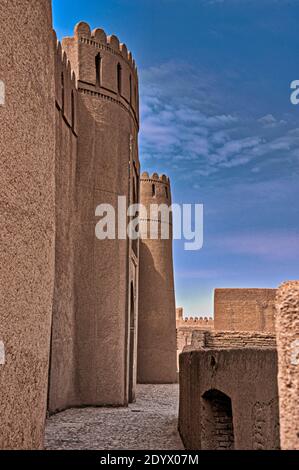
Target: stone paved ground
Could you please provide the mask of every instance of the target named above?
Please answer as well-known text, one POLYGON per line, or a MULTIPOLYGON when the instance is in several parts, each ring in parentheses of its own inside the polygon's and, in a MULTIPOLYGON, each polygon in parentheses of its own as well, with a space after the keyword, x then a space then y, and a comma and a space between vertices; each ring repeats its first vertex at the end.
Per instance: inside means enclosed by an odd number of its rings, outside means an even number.
POLYGON ((121 450, 180 450, 184 449, 177 431, 178 401, 179 390, 177 385, 143 385, 138 386, 136 403, 126 408, 93 408, 71 409, 53 416, 47 421, 46 432, 46 448, 52 450, 68 449, 121 450))

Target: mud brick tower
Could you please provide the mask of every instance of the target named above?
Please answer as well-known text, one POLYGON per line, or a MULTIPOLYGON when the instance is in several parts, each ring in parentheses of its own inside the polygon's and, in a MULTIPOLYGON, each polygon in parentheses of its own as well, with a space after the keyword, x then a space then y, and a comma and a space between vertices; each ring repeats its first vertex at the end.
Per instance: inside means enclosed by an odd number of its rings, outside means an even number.
MULTIPOLYGON (((138 147, 139 116, 138 81, 136 66, 131 54, 115 36, 107 36, 100 28, 91 32, 88 24, 81 22, 75 28, 74 37, 62 39, 62 50, 71 64, 61 67, 58 79, 63 82, 62 99, 59 92, 58 107, 67 108, 72 94, 75 98, 72 113, 75 117, 75 128, 77 153, 75 169, 73 218, 74 242, 72 313, 64 321, 65 325, 54 326, 65 316, 66 310, 56 311, 53 331, 50 388, 50 407, 52 412, 70 405, 124 405, 134 399, 136 378, 137 338, 138 248, 138 243, 132 243, 127 237, 102 240, 96 239, 95 228, 98 220, 95 214, 97 206, 103 203, 112 205, 117 214, 119 196, 126 197, 125 210, 129 204, 139 202, 139 170, 138 147), (60 404, 59 396, 65 388, 66 373, 74 369, 73 377, 68 378, 69 394, 60 404), (61 350, 66 343, 66 337, 61 337, 61 331, 68 331, 70 345, 64 355, 65 359, 62 365, 61 350), (76 75, 76 90, 67 87, 69 67, 76 75), (70 354, 75 355, 70 362, 70 354)), ((56 263, 61 264, 61 269, 65 269, 66 263, 57 252, 56 263)), ((60 300, 64 294, 64 289, 60 294, 60 300)), ((61 253, 66 251, 62 246, 61 253)))
POLYGON ((138 383, 173 383, 177 381, 176 362, 176 319, 173 266, 172 244, 173 240, 172 229, 172 217, 165 221, 159 212, 157 217, 150 212, 151 204, 171 206, 171 191, 169 178, 164 175, 160 176, 154 174, 150 177, 147 173, 143 173, 141 179, 141 204, 145 207, 147 216, 140 215, 141 234, 149 236, 140 240, 139 314, 138 341, 138 383), (157 239, 150 239, 149 223, 156 217, 158 225, 157 239), (169 238, 164 240, 161 236, 161 224, 169 224, 169 238))

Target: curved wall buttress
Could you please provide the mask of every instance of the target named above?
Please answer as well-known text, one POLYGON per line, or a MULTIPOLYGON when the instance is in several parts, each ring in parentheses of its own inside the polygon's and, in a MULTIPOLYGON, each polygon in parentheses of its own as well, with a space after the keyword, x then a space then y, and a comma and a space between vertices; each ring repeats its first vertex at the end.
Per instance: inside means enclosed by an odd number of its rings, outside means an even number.
POLYGON ((55 170, 54 83, 54 60, 52 42, 51 2, 47 0, 16 1, 2 0, 0 4, 0 77, 5 85, 5 94, 4 106, 0 105, 0 155, 1 167, 0 202, 1 224, 0 263, 1 292, 0 311, 0 339, 4 344, 5 356, 0 365, 0 449, 42 449, 46 407, 54 274, 55 202, 55 170))

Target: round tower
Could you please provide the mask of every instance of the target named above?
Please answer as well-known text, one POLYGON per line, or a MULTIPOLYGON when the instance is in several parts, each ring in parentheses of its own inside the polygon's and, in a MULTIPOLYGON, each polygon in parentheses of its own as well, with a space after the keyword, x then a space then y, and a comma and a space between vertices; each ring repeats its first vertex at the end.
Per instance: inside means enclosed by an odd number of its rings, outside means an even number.
POLYGON ((138 145, 139 117, 138 79, 135 62, 125 44, 121 44, 116 36, 107 36, 103 30, 98 28, 92 31, 87 23, 81 22, 75 27, 74 37, 63 39, 62 46, 76 75, 78 92, 78 152, 76 169, 77 229, 75 272, 76 312, 76 329, 77 379, 79 403, 86 405, 123 405, 134 398, 134 389, 136 373, 136 334, 138 263, 138 247, 127 239, 113 239, 100 240, 96 238, 95 228, 99 220, 95 215, 96 208, 102 204, 111 204, 117 213, 119 196, 126 197, 127 205, 138 202, 139 174, 138 145))
POLYGON ((155 173, 151 176, 144 172, 141 177, 140 198, 145 211, 140 217, 140 226, 142 237, 140 244, 139 301, 138 334, 138 383, 173 383, 177 382, 176 357, 176 319, 172 245, 173 241, 172 224, 172 216, 169 210, 171 203, 171 191, 169 178, 164 175, 160 176, 155 173), (164 206, 164 212, 157 211, 157 206, 164 206))
POLYGON ((29 2, 2 0, 0 4, 0 79, 3 93, 0 99, 0 117, 1 123, 0 156, 1 165, 0 176, 1 225, 0 268, 1 295, 0 310, 0 414, 1 418, 0 449, 39 449, 43 447, 46 404, 54 274, 55 218, 55 130, 54 59, 52 43, 52 16, 50 0, 33 0, 29 2))

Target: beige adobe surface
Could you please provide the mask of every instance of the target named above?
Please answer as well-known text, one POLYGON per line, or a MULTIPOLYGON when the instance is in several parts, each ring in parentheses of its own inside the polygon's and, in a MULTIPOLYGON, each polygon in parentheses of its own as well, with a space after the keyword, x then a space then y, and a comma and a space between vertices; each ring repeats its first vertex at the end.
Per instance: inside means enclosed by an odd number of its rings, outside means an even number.
POLYGON ((262 450, 279 448, 279 427, 276 350, 272 349, 246 348, 242 349, 214 350, 199 350, 182 353, 180 357, 180 397, 179 428, 181 436, 186 448, 195 450, 208 449, 262 450))
POLYGON ((53 309, 50 364, 48 407, 50 413, 77 404, 76 373, 76 330, 75 307, 74 276, 75 248, 74 243, 76 216, 76 208, 75 185, 77 162, 77 137, 78 99, 75 78, 71 72, 70 65, 62 54, 61 47, 54 33, 53 38, 53 48, 55 63, 55 123, 56 127, 55 144, 55 181, 56 185, 55 198, 56 229, 55 246, 55 277, 53 301, 53 309))
POLYGON ((229 349, 253 347, 262 348, 276 348, 276 338, 275 333, 259 332, 239 332, 233 331, 234 332, 223 331, 225 332, 209 330, 211 331, 194 330, 192 334, 191 340, 189 345, 185 346, 184 351, 204 348, 209 349, 229 349))
POLYGON ((115 36, 107 36, 101 28, 91 31, 88 24, 81 22, 75 28, 74 37, 62 39, 63 55, 59 44, 56 53, 56 181, 57 185, 56 204, 57 231, 56 236, 56 262, 51 359, 49 410, 53 412, 75 405, 124 405, 134 399, 136 380, 138 282, 138 244, 132 245, 128 238, 120 239, 98 240, 95 235, 95 226, 99 219, 95 215, 96 207, 102 203, 112 205, 117 212, 118 196, 127 196, 125 207, 139 199, 138 181, 139 175, 138 141, 139 119, 138 79, 135 63, 127 49, 115 36), (116 82, 118 65, 121 69, 120 85, 116 82), (96 57, 100 57, 101 66, 97 74, 96 57), (76 82, 71 74, 71 69, 76 72, 76 82), (74 98, 74 107, 72 112, 72 93, 74 98))
MULTIPOLYGON (((110 203, 116 209, 119 196, 127 196, 126 205, 140 201, 140 173, 138 151, 139 109, 138 79, 136 65, 126 46, 100 29, 93 30, 83 21, 75 27, 74 37, 64 39, 61 47, 52 31, 51 4, 50 0, 2 0, 0 4, 0 84, 6 95, 0 98, 1 137, 0 142, 0 210, 1 216, 0 273, 2 298, 0 304, 0 449, 42 449, 48 390, 48 410, 52 413, 72 406, 125 405, 134 401, 136 388, 138 312, 139 306, 138 380, 143 383, 172 383, 176 381, 176 327, 172 248, 172 240, 142 240, 141 244, 124 239, 99 241, 95 236, 95 209, 101 203, 110 203)), ((274 449, 279 447, 277 368, 275 334, 275 289, 215 289, 215 321, 204 319, 183 320, 183 311, 179 309, 177 321, 179 349, 188 343, 188 350, 181 357, 181 389, 180 430, 187 448, 274 449)), ((136 404, 126 409, 71 410, 50 420, 61 428, 51 427, 53 448, 87 448, 91 439, 95 439, 97 448, 140 448, 136 438, 151 448, 180 448, 181 444, 174 429, 177 388, 172 386, 144 386, 136 404), (117 434, 111 437, 107 419, 117 434)), ((280 397, 281 441, 283 449, 299 449, 299 397, 298 370, 299 356, 299 285, 297 281, 284 284, 278 291, 276 320, 279 368, 278 386, 280 397)), ((141 179, 141 202, 148 208, 151 203, 171 205, 170 178, 144 173, 141 179)), ((149 221, 141 218, 141 226, 149 221)))
POLYGON ((178 328, 193 329, 203 329, 208 330, 213 329, 214 325, 214 322, 213 318, 209 317, 196 317, 198 316, 192 317, 184 317, 184 315, 183 308, 176 308, 176 326, 178 330, 178 328))
POLYGON ((276 323, 278 356, 278 366, 279 370, 278 379, 279 394, 280 414, 281 438, 281 448, 287 450, 299 450, 299 281, 294 281, 285 283, 278 289, 276 306, 277 305, 276 323))
POLYGON ((0 366, 0 412, 1 416, 0 449, 29 449, 42 447, 46 409, 49 350, 54 272, 55 187, 54 120, 54 62, 52 44, 52 22, 50 0, 0 0, 0 77, 5 83, 6 94, 4 106, 0 106, 1 135, 0 142, 1 169, 0 174, 0 218, 1 222, 0 265, 1 272, 0 339, 4 343, 6 359, 5 364, 0 366))
POLYGON ((129 370, 131 365, 129 346, 130 320, 130 276, 129 264, 130 256, 128 239, 98 240, 95 236, 95 224, 99 221, 95 216, 95 208, 102 203, 110 203, 116 208, 118 196, 129 196, 131 179, 128 169, 132 169, 134 160, 137 173, 139 166, 137 149, 138 121, 138 85, 135 65, 125 46, 121 48, 118 39, 114 36, 108 37, 99 29, 92 32, 86 22, 76 25, 74 37, 63 39, 63 47, 69 56, 72 67, 76 73, 80 95, 79 105, 78 144, 78 158, 76 184, 77 206, 77 224, 75 246, 76 251, 74 288, 76 293, 76 319, 77 323, 76 340, 78 395, 79 403, 87 405, 125 405, 129 399, 129 370), (102 58, 101 87, 97 86, 95 60, 99 52, 102 58), (122 66, 122 88, 118 91, 117 82, 117 63, 122 66), (132 88, 135 92, 130 101, 129 79, 132 76, 132 88))
POLYGON ((276 289, 234 289, 228 288, 226 289, 215 289, 214 300, 214 324, 215 330, 242 331, 275 331, 275 304, 276 289))
MULTIPOLYGON (((172 246, 172 231, 171 218, 169 222, 170 235, 169 239, 161 239, 161 217, 159 217, 158 230, 158 239, 141 239, 140 244, 139 309, 138 330, 138 383, 173 383, 177 382, 176 359, 176 320, 172 246)), ((146 172, 141 175, 141 202, 147 210, 147 219, 141 219, 140 223, 143 234, 149 231, 150 211, 150 204, 159 204, 171 205, 171 195, 169 179, 165 175, 159 176, 155 174, 150 177, 146 172)))

